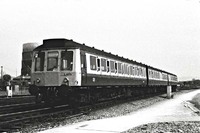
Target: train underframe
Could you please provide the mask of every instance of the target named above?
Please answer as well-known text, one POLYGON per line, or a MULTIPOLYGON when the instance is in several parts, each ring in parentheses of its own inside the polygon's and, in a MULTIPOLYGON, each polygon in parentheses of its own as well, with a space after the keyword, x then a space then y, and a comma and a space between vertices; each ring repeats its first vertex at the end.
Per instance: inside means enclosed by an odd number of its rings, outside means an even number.
MULTIPOLYGON (((29 90, 31 94, 36 96, 36 102, 39 103, 43 101, 47 103, 54 103, 57 101, 67 103, 73 106, 77 106, 81 104, 90 103, 94 103, 105 100, 112 99, 116 99, 128 97, 143 97, 147 95, 154 94, 162 94, 167 93, 167 86, 90 86, 72 87, 64 85, 60 86, 48 87, 43 87, 31 86, 29 90)), ((176 91, 176 86, 172 86, 172 92, 176 91)))

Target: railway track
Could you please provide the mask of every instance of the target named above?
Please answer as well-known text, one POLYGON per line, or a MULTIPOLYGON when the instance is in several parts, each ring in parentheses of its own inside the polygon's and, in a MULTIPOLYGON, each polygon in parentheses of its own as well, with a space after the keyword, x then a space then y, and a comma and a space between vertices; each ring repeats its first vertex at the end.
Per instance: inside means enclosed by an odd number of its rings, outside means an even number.
POLYGON ((36 109, 44 108, 48 106, 43 103, 39 104, 35 104, 34 102, 31 103, 25 103, 19 104, 15 104, 0 106, 0 115, 2 115, 8 113, 20 112, 25 111, 36 109))
POLYGON ((55 119, 60 115, 65 119, 73 118, 74 117, 78 117, 84 114, 90 113, 92 111, 111 106, 122 103, 142 98, 135 97, 137 98, 123 99, 108 99, 105 101, 99 102, 92 105, 83 105, 78 108, 72 108, 69 106, 65 104, 61 105, 55 105, 54 107, 45 105, 30 104, 20 105, 22 109, 21 110, 19 106, 18 109, 12 109, 18 106, 16 105, 10 106, 6 106, 4 107, 4 111, 0 112, 0 132, 14 132, 22 130, 22 129, 32 125, 32 123, 39 122, 50 119, 51 118, 55 118, 55 119), (9 111, 10 108, 13 111, 9 111))
POLYGON ((46 116, 53 115, 58 113, 62 113, 64 111, 72 111, 69 107, 68 105, 63 105, 61 106, 55 106, 54 108, 50 107, 46 107, 38 109, 34 109, 28 110, 20 111, 9 113, 5 113, 0 115, 0 132, 11 132, 20 130, 22 128, 27 125, 30 125, 32 121, 37 119, 42 118, 46 116))
POLYGON ((71 108, 70 106, 66 105, 58 105, 53 107, 45 107, 45 106, 42 108, 32 109, 20 111, 12 112, 5 113, 5 112, 0 114, 0 132, 14 132, 19 131, 23 128, 27 126, 29 126, 36 121, 41 121, 50 117, 59 115, 63 115, 64 118, 67 119, 80 116, 88 113, 91 111, 106 107, 111 106, 117 103, 117 101, 112 99, 109 99, 109 100, 102 102, 97 103, 92 105, 85 105, 81 106, 78 108, 71 108))
POLYGON ((21 96, 13 97, 9 98, 11 97, 8 98, 4 97, 0 97, 0 106, 3 106, 13 104, 29 103, 30 103, 35 101, 35 97, 33 96, 28 96, 30 95, 26 96, 21 96))

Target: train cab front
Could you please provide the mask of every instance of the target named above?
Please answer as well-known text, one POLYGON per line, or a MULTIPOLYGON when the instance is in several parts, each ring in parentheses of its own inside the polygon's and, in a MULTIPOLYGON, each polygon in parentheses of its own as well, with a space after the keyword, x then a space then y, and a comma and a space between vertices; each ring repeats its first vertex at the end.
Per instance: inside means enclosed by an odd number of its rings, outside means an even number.
POLYGON ((76 86, 80 83, 79 80, 79 72, 76 71, 75 58, 77 51, 76 49, 66 49, 60 50, 62 49, 58 50, 50 50, 34 51, 33 53, 33 57, 31 75, 31 84, 29 90, 30 94, 36 96, 36 102, 47 101, 54 99, 62 98, 64 97, 66 98, 70 96, 73 92, 72 86, 76 86))

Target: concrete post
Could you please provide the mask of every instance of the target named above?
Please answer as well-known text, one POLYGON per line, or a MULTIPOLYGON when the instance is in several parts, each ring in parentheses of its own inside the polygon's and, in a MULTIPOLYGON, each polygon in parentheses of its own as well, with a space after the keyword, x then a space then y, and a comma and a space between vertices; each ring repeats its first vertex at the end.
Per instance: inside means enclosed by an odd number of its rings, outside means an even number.
POLYGON ((3 66, 1 66, 1 79, 3 82, 3 66))
POLYGON ((169 100, 172 96, 172 87, 171 86, 167 86, 167 97, 169 100))

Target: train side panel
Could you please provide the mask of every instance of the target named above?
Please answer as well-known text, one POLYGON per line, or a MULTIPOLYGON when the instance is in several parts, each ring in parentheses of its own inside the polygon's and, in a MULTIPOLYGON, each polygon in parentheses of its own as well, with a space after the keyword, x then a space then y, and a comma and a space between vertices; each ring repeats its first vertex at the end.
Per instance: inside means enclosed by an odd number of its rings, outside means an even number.
POLYGON ((149 86, 167 86, 168 84, 167 73, 163 72, 153 68, 148 68, 148 74, 149 82, 149 86))
POLYGON ((141 66, 134 64, 127 63, 119 60, 112 59, 108 57, 104 57, 99 55, 87 53, 84 53, 84 56, 82 53, 82 62, 81 66, 85 68, 82 68, 82 86, 115 86, 124 85, 122 86, 129 85, 138 85, 145 86, 147 85, 146 68, 143 66, 141 66), (85 66, 84 62, 87 62, 85 66))
POLYGON ((176 75, 168 74, 169 84, 169 85, 176 86, 178 82, 177 76, 176 75))

